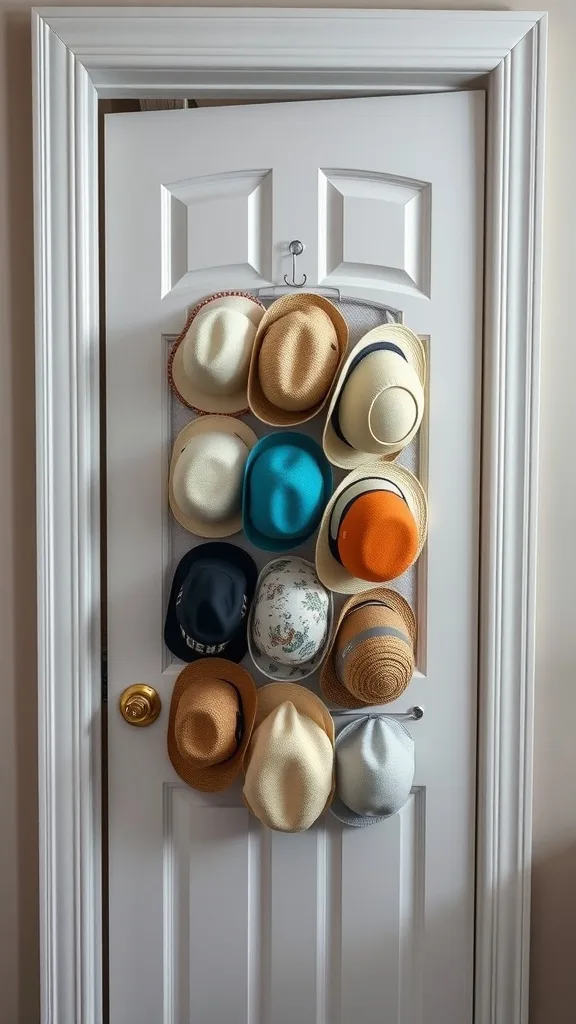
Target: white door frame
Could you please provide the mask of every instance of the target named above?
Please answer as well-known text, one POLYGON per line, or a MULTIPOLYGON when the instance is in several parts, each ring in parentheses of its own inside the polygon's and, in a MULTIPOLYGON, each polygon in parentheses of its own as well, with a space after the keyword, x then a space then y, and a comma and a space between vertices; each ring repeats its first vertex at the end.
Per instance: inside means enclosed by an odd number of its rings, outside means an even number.
POLYGON ((209 96, 277 97, 351 95, 487 87, 488 107, 480 633, 477 907, 476 1024, 527 1024, 534 652, 535 566, 546 15, 531 12, 139 8, 49 8, 34 11, 36 297, 38 512, 39 750, 42 1024, 102 1024, 102 1009, 100 500, 98 149, 98 98, 209 96))

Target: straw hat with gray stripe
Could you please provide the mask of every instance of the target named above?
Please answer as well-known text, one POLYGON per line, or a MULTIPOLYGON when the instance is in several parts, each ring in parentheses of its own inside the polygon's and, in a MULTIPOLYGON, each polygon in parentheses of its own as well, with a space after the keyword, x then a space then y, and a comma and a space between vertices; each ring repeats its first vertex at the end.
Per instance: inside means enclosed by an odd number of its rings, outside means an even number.
POLYGON ((399 593, 387 588, 381 588, 362 593, 350 599, 343 605, 333 638, 321 674, 321 687, 325 697, 337 705, 348 708, 385 704, 397 699, 408 686, 414 671, 414 654, 417 630, 415 616, 405 599, 399 593))

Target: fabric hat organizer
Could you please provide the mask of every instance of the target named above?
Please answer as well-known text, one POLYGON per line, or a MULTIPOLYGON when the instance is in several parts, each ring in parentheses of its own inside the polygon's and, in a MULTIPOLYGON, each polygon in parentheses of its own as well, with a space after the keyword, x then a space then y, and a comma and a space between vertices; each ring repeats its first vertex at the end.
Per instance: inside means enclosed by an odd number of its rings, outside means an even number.
POLYGON ((247 292, 208 295, 184 316, 182 334, 169 345, 167 385, 172 390, 169 488, 172 565, 164 636, 167 647, 184 665, 174 685, 168 727, 168 753, 175 769, 188 786, 216 793, 241 780, 244 803, 266 827, 294 833, 309 828, 328 807, 344 825, 370 826, 398 812, 408 798, 414 777, 414 742, 397 715, 379 710, 408 689, 416 658, 416 563, 427 538, 427 501, 418 477, 419 431, 425 414, 426 358, 422 341, 387 308, 365 301, 297 291, 266 301, 247 292))

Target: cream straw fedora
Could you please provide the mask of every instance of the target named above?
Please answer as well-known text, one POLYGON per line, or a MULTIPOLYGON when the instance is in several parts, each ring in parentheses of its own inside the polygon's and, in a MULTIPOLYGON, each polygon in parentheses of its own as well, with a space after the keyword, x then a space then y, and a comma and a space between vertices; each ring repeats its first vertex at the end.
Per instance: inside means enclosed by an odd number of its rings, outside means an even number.
POLYGON ((428 515, 426 497, 421 484, 410 471, 393 463, 384 466, 376 461, 349 473, 327 504, 320 526, 316 549, 316 569, 321 582, 330 589, 339 593, 354 594, 377 587, 399 576, 416 561, 426 540, 428 515))
POLYGON ((299 293, 280 297, 270 306, 259 323, 252 352, 248 382, 248 400, 251 411, 262 421, 271 426, 291 426, 308 421, 320 411, 327 400, 334 381, 345 355, 348 343, 348 328, 344 318, 335 305, 322 296, 311 293, 299 293))
POLYGON ((169 503, 175 518, 186 530, 201 537, 218 538, 230 536, 242 529, 242 489, 245 466, 250 451, 259 439, 244 422, 229 416, 207 416, 194 419, 179 432, 173 447, 169 476, 169 503))
POLYGON ((417 629, 414 613, 403 597, 395 591, 385 588, 378 588, 352 597, 343 605, 327 655, 321 670, 320 681, 323 694, 329 701, 346 708, 385 704, 395 700, 404 692, 413 675, 417 629))
POLYGON ((258 325, 264 314, 264 307, 253 295, 241 292, 222 292, 205 299, 194 307, 189 314, 184 329, 172 347, 168 365, 168 377, 173 390, 183 404, 199 412, 237 414, 247 410, 248 405, 246 388, 251 353, 258 325))
POLYGON ((300 832, 310 827, 330 803, 334 792, 334 724, 327 708, 317 696, 298 684, 278 684, 272 683, 257 690, 257 709, 252 736, 244 761, 245 776, 243 794, 246 805, 267 827, 284 832, 300 832))
POLYGON ((333 464, 350 469, 377 458, 382 461, 392 461, 414 438, 421 424, 424 408, 424 391, 426 380, 426 360, 423 346, 418 336, 407 327, 392 324, 377 327, 366 334, 350 354, 341 370, 330 401, 323 437, 323 445, 326 455, 333 464))

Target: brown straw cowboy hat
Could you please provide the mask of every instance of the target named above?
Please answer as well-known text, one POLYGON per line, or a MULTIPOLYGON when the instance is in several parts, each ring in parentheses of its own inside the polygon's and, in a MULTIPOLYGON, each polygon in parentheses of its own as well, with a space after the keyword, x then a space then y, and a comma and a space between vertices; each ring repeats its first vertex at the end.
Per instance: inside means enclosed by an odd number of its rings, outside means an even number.
POLYGON ((330 804, 334 791, 334 725, 332 717, 320 698, 301 685, 274 683, 258 689, 258 707, 254 731, 244 761, 245 778, 243 791, 244 801, 249 809, 266 827, 285 832, 298 832, 309 828, 330 804))
POLYGON ((271 305, 259 323, 252 351, 248 380, 248 400, 251 411, 263 422, 273 426, 291 426, 311 420, 321 409, 327 400, 345 355, 348 343, 348 328, 345 319, 334 304, 322 296, 309 293, 282 296, 271 305))
POLYGON ((186 667, 177 677, 172 696, 168 727, 167 743, 170 760, 176 772, 192 788, 205 792, 219 792, 229 787, 237 778, 252 733, 256 712, 256 687, 250 674, 240 666, 224 659, 211 658, 200 660, 186 667))
POLYGON ((414 657, 417 629, 413 611, 401 595, 389 588, 380 588, 354 596, 343 605, 336 628, 320 677, 321 687, 325 697, 339 706, 349 708, 385 704, 395 700, 404 692, 412 677, 414 669, 414 657))

